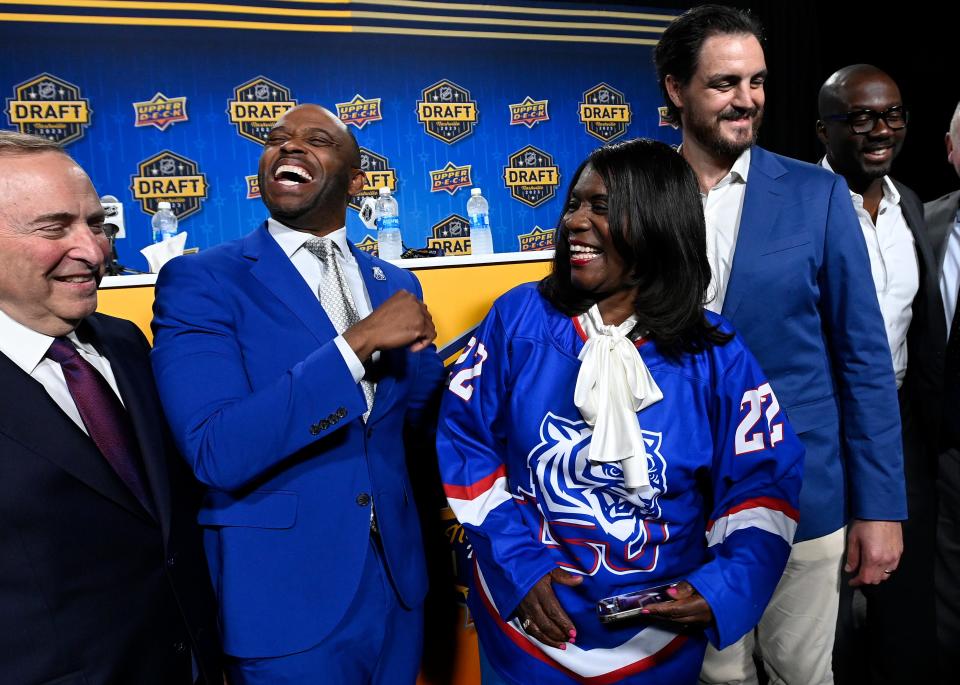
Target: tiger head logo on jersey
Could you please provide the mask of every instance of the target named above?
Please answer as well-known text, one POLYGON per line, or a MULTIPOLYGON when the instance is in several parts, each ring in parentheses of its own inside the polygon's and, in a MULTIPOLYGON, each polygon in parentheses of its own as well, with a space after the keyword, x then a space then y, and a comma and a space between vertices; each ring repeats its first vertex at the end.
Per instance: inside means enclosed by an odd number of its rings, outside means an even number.
POLYGON ((659 498, 666 490, 666 461, 660 453, 662 433, 642 431, 647 450, 650 485, 654 491, 642 497, 624 486, 622 471, 617 463, 595 463, 587 459, 592 432, 584 420, 572 421, 548 412, 540 426, 540 443, 528 455, 531 477, 529 492, 520 489, 521 494, 534 499, 550 525, 544 527, 543 542, 563 546, 576 557, 575 570, 593 575, 602 568, 616 575, 653 570, 656 564, 658 546, 667 536, 666 525, 660 522, 661 512, 659 498))

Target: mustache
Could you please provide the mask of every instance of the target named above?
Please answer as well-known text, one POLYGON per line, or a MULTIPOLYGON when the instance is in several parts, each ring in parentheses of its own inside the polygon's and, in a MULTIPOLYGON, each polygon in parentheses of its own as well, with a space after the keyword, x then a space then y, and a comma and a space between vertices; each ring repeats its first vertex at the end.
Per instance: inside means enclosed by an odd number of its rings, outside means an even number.
POLYGON ((736 120, 746 117, 751 118, 755 118, 760 114, 761 110, 757 107, 747 108, 743 108, 731 106, 721 112, 718 116, 718 120, 736 120))

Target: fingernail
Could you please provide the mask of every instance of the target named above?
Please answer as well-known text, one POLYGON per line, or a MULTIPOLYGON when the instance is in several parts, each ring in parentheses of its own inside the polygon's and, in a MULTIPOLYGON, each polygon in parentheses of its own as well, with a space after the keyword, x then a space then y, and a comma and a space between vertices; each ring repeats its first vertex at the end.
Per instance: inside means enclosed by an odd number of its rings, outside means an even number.
POLYGON ((569 641, 571 644, 575 644, 576 640, 574 637, 571 637, 569 640, 569 641))
POLYGON ((561 643, 560 648, 562 650, 566 650, 567 648, 567 647, 566 643, 561 643))
POLYGON ((571 640, 576 638, 577 633, 575 629, 571 629, 569 632, 569 637, 570 635, 571 640))
POLYGON ((675 596, 679 594, 679 590, 678 589, 674 587, 669 587, 666 593, 672 596, 675 596))
POLYGON ((641 612, 643 614, 648 614, 651 612, 647 609, 642 609, 641 612))

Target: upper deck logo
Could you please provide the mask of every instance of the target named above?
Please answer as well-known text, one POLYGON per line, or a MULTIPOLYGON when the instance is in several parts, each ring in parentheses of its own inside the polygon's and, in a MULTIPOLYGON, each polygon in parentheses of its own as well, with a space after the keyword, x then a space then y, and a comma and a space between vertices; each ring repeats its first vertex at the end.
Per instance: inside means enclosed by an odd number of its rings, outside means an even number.
POLYGON ((356 126, 360 130, 368 123, 382 120, 381 110, 380 106, 381 98, 366 100, 357 93, 353 99, 346 103, 336 103, 337 115, 345 124, 356 126))
POLYGON ((679 125, 670 121, 669 118, 669 108, 666 106, 658 106, 659 127, 671 126, 674 130, 679 129, 679 125))
POLYGON ((364 237, 362 241, 355 243, 355 247, 364 252, 378 257, 378 241, 370 235, 364 237))
POLYGON ((431 227, 431 235, 427 240, 427 248, 442 250, 444 255, 453 256, 471 254, 471 247, 469 231, 469 220, 459 214, 453 214, 431 227))
POLYGON ((530 233, 518 235, 519 246, 520 252, 550 250, 555 249, 556 229, 546 229, 536 226, 530 233))
POLYGON ((157 92, 150 100, 142 102, 134 102, 133 107, 135 111, 135 127, 153 126, 162 132, 173 123, 188 121, 186 106, 186 97, 167 98, 163 93, 157 92))
POLYGON ((230 121, 236 126, 239 135, 262 145, 279 118, 297 104, 289 89, 265 77, 259 76, 233 89, 235 98, 228 101, 228 113, 230 121))
POLYGON ((551 155, 533 146, 526 146, 509 157, 508 164, 504 169, 504 178, 506 186, 514 198, 532 207, 536 207, 554 197, 559 181, 559 169, 555 164, 551 155))
POLYGON ((422 100, 417 100, 417 118, 424 126, 426 133, 446 143, 450 144, 472 134, 478 119, 478 110, 476 102, 471 100, 469 91, 448 80, 442 80, 422 91, 422 100))
POLYGON ((368 197, 378 197, 380 187, 387 187, 392 191, 396 191, 397 183, 396 170, 390 167, 388 159, 364 147, 360 147, 360 167, 366 178, 365 183, 361 191, 350 200, 349 206, 358 211, 360 210, 363 200, 368 197))
POLYGON ((528 96, 520 103, 509 105, 510 115, 510 125, 524 125, 531 129, 536 124, 550 119, 548 112, 548 100, 534 100, 528 96))
POLYGON ((139 163, 138 173, 132 176, 132 188, 134 198, 139 201, 144 212, 151 215, 157 212, 157 204, 161 201, 170 201, 172 211, 180 220, 200 211, 202 200, 207 199, 208 189, 205 174, 201 173, 196 162, 168 150, 164 150, 139 163))
POLYGON ((585 126, 587 133, 605 142, 609 141, 624 135, 631 121, 631 109, 622 93, 605 83, 600 83, 584 93, 579 109, 580 120, 585 126))
POLYGON ((92 113, 88 100, 82 97, 78 87, 48 73, 42 73, 14 87, 14 96, 7 99, 6 111, 9 124, 17 127, 21 133, 37 135, 65 145, 81 138, 90 122, 92 113))
POLYGON ((247 190, 246 199, 255 199, 261 197, 259 182, 259 176, 256 174, 252 175, 244 176, 247 190))
POLYGON ((471 175, 472 165, 458 166, 449 161, 442 169, 430 171, 431 183, 431 192, 436 192, 445 191, 452 195, 454 195, 458 189, 472 185, 471 175))

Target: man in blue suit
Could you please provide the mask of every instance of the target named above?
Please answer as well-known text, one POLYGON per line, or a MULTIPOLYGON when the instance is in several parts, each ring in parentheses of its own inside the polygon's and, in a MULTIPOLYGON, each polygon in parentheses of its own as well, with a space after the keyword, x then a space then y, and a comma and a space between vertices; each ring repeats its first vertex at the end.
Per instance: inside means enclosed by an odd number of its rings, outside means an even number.
POLYGON ((364 184, 356 141, 341 121, 321 106, 303 105, 289 110, 269 134, 259 165, 260 189, 271 218, 246 237, 167 264, 157 279, 153 363, 165 412, 181 450, 207 491, 200 514, 213 582, 217 591, 228 669, 234 685, 277 683, 414 683, 417 674, 422 638, 422 605, 427 585, 419 526, 402 443, 403 429, 427 418, 443 372, 432 342, 436 334, 416 279, 406 271, 359 251, 346 240, 346 206, 364 184))
POLYGON ((790 562, 755 634, 719 653, 709 649, 700 680, 706 683, 757 683, 752 657, 756 638, 771 682, 810 685, 832 684, 831 656, 837 612, 841 566, 853 574, 853 584, 878 584, 895 572, 902 549, 900 521, 907 518, 897 395, 890 353, 871 274, 865 243, 843 179, 820 168, 767 152, 754 144, 763 113, 766 70, 760 25, 749 15, 730 8, 706 5, 690 10, 669 25, 655 50, 655 61, 670 120, 683 128, 682 154, 697 174, 702 190, 713 279, 709 307, 729 319, 760 362, 806 449, 800 521, 790 562))

